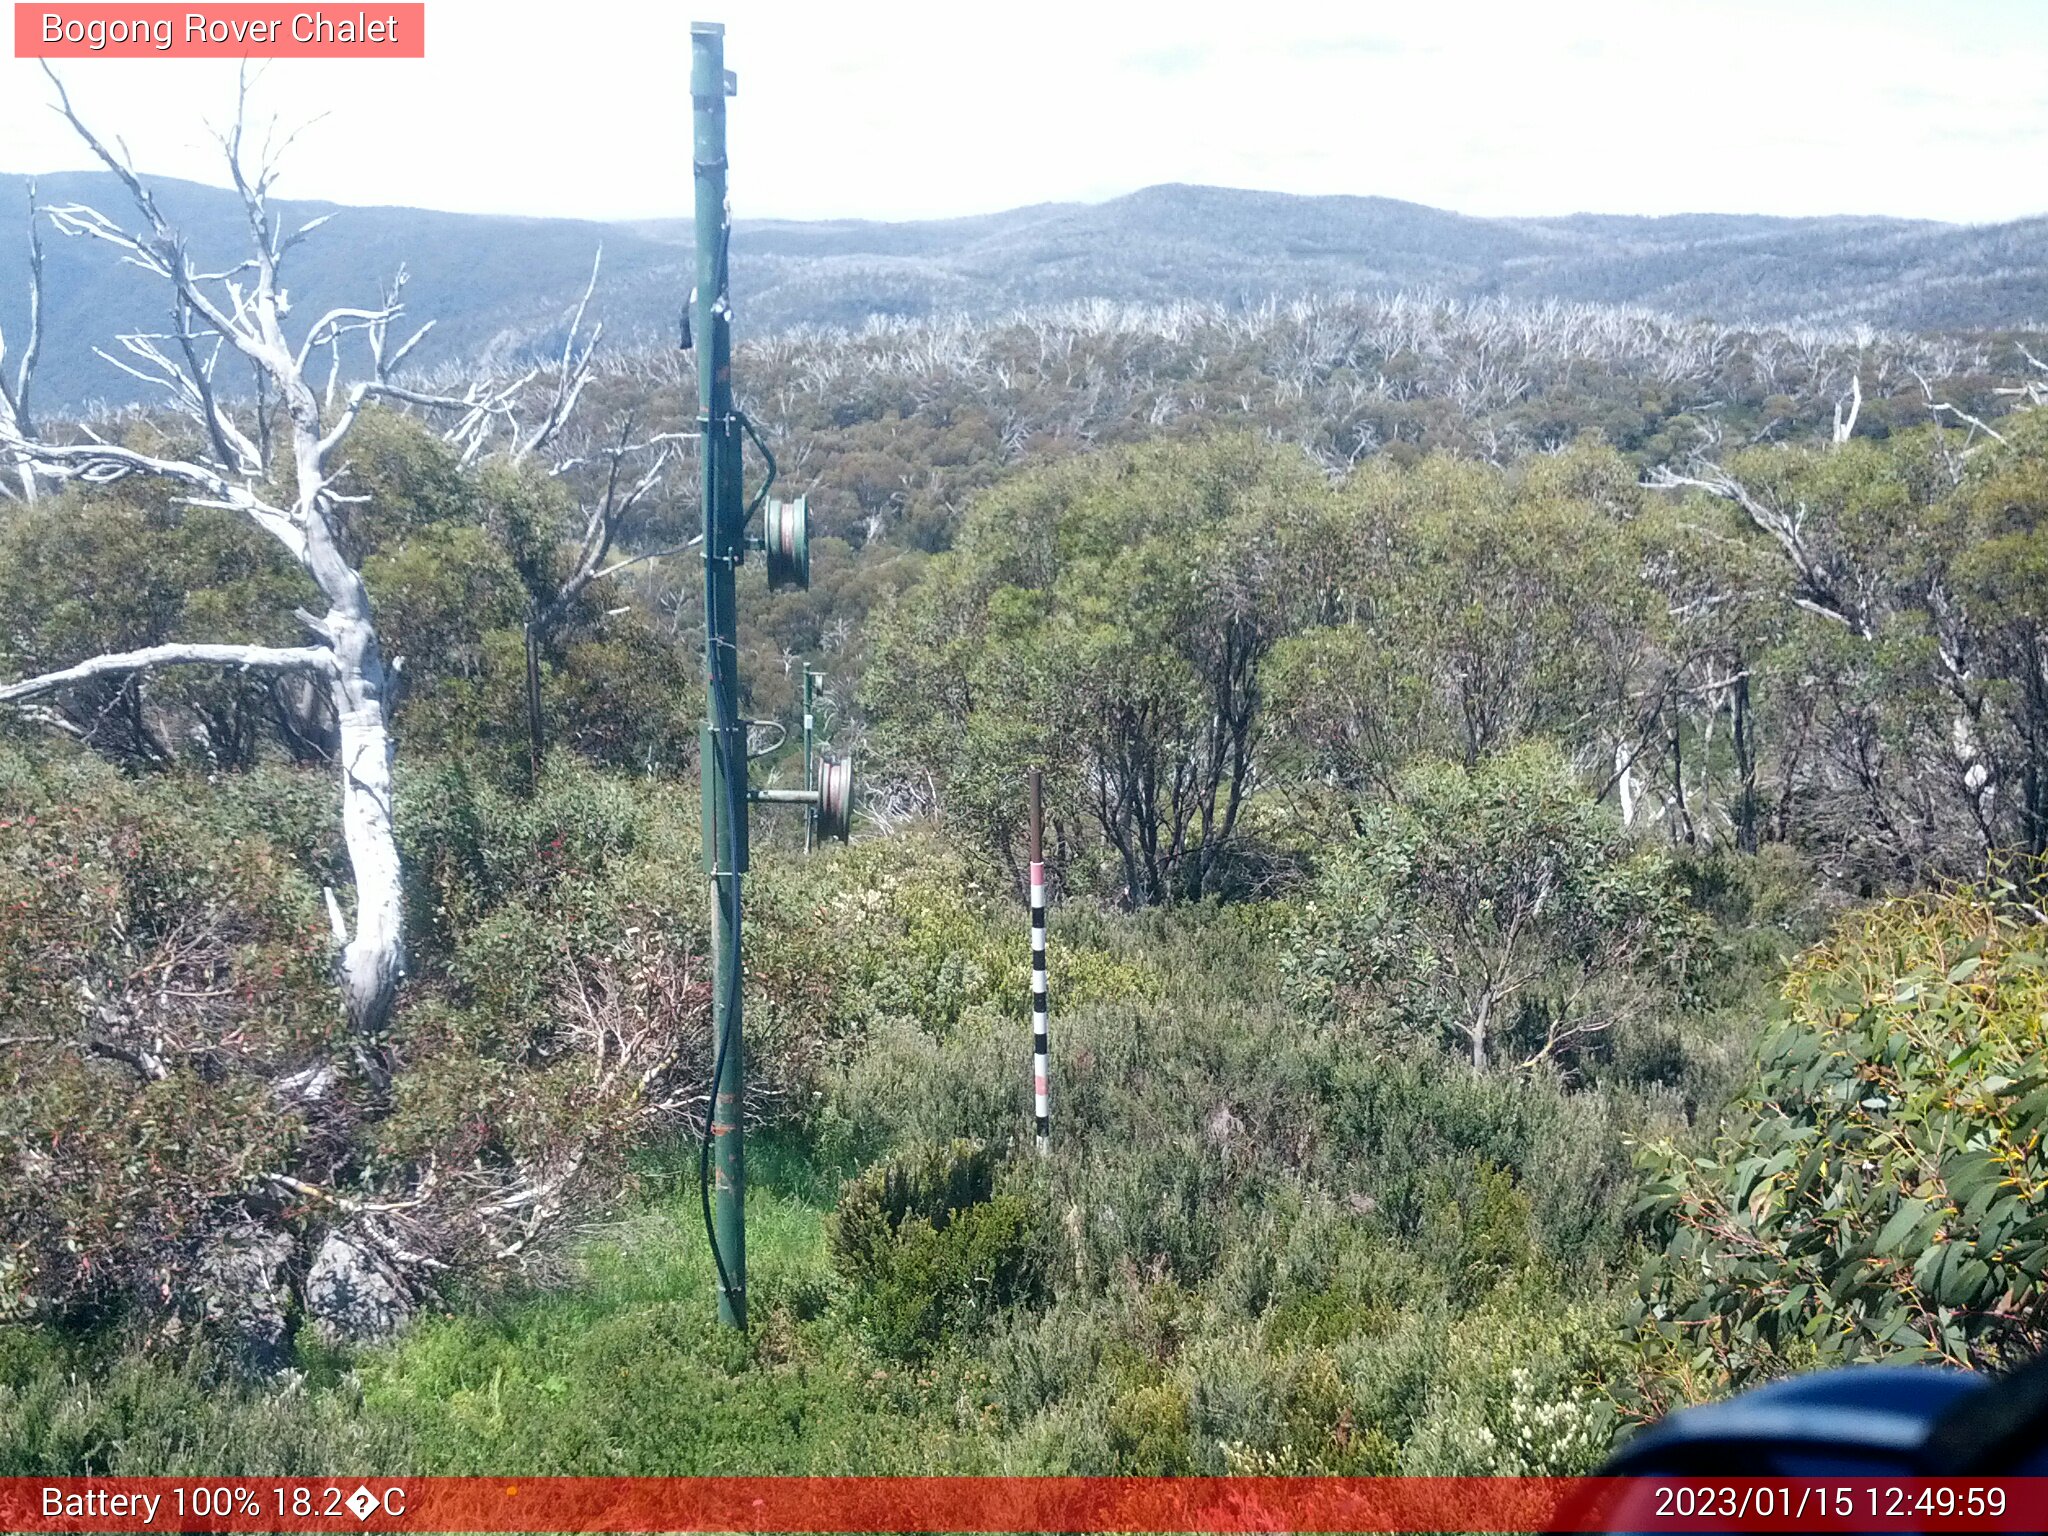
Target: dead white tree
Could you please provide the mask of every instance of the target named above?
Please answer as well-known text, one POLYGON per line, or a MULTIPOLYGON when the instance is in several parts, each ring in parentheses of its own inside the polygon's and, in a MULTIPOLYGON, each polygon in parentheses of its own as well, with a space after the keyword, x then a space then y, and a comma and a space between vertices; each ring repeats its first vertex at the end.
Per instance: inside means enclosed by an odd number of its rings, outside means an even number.
MULTIPOLYGON (((526 693, 531 769, 538 776, 545 750, 545 732, 541 693, 541 653, 554 633, 566 621, 588 587, 642 563, 678 553, 689 544, 609 560, 622 530, 664 482, 679 445, 696 434, 662 433, 636 443, 633 438, 633 420, 628 416, 618 421, 616 431, 591 453, 563 459, 553 466, 553 474, 563 477, 587 466, 600 470, 598 488, 579 503, 582 522, 570 570, 551 590, 534 595, 525 625, 526 693)), ((565 369, 574 349, 575 323, 565 355, 565 369)), ((584 350, 582 367, 587 372, 592 351, 584 350)))
MULTIPOLYGON (((0 332, 0 441, 9 433, 23 437, 33 432, 30 399, 43 331, 42 294, 44 260, 35 182, 30 181, 27 188, 28 280, 26 336, 11 382, 6 372, 7 344, 4 332, 0 332)), ((20 483, 19 493, 0 478, 0 494, 34 502, 38 485, 33 465, 24 461, 15 466, 20 483)))
POLYGON ((1848 442, 1853 435, 1863 402, 1861 379, 1861 356, 1850 373, 1848 394, 1835 400, 1833 411, 1832 446, 1839 447, 1848 442))
MULTIPOLYGON (((1929 413, 1938 426, 1951 417, 1968 428, 1960 453, 1951 456, 1950 474, 1953 481, 1961 483, 1960 461, 1974 452, 1980 445, 1975 441, 1979 435, 2004 445, 2007 439, 1979 417, 1963 410, 1951 402, 1938 398, 1932 382, 1927 375, 1918 369, 1908 366, 1906 371, 1916 380, 1929 413)), ((2028 386, 2024 384, 2018 388, 1996 390, 1999 395, 2020 394, 2028 386)), ((1946 449, 1946 435, 1941 434, 1942 446, 1946 449)), ((2032 401, 2016 408, 2027 409, 2032 401)))
MULTIPOLYGON (((1755 529, 1771 538, 1783 553, 1793 577, 1789 599, 1799 609, 1840 625, 1867 643, 1877 639, 1884 601, 1880 581, 1843 553, 1832 550, 1825 531, 1812 528, 1803 500, 1783 500, 1741 480, 1718 463, 1702 456, 1684 473, 1661 465, 1642 481, 1645 488, 1700 491, 1738 506, 1755 529)), ((1937 679, 1954 700, 1948 739, 1965 799, 1987 850, 1996 844, 1994 821, 2001 788, 1995 760, 1985 738, 1986 686, 1973 661, 1978 648, 1969 617, 1937 576, 1920 592, 1939 667, 1937 679)), ((1838 409, 1835 448, 1845 440, 1838 409)), ((1988 433, 1990 429, 1973 418, 1962 417, 1988 433)))
POLYGON ((1805 505, 1781 506, 1731 474, 1719 464, 1702 457, 1684 474, 1667 465, 1657 467, 1641 482, 1646 489, 1694 489, 1737 506, 1755 529, 1771 538, 1783 552, 1794 578, 1790 601, 1803 610, 1846 627, 1866 641, 1875 637, 1867 596, 1855 588, 1852 573, 1837 569, 1811 535, 1805 505))
POLYGON ((2037 408, 2048 403, 2048 364, 2037 358, 2022 343, 2017 348, 2033 373, 2017 385, 1994 390, 1995 395, 2017 397, 2016 409, 2037 408))
MULTIPOLYGON (((529 388, 544 372, 536 365, 514 379, 489 385, 473 381, 460 399, 423 391, 394 392, 392 398, 414 406, 458 411, 454 424, 443 433, 445 439, 461 450, 464 465, 474 463, 502 428, 506 437, 505 458, 516 465, 540 453, 566 428, 595 372, 594 363, 604 330, 600 320, 585 333, 584 324, 601 270, 602 246, 595 252, 590 277, 569 318, 552 390, 546 391, 538 420, 527 424, 520 417, 529 388)), ((561 473, 566 466, 558 463, 554 472, 561 473)))
POLYGON ((354 882, 353 930, 331 891, 328 899, 346 1008, 366 1064, 380 1060, 375 1044, 391 1013, 404 967, 402 886, 394 828, 391 692, 399 662, 386 663, 361 574, 344 552, 337 521, 351 499, 338 488, 342 444, 368 401, 382 399, 455 410, 460 428, 503 418, 510 395, 479 384, 462 397, 428 396, 395 383, 394 372, 423 340, 430 325, 391 345, 403 274, 375 306, 333 308, 312 321, 295 345, 285 330, 292 305, 280 274, 288 253, 326 219, 284 232, 269 203, 282 143, 267 135, 260 153, 245 144, 246 81, 231 126, 217 136, 247 220, 248 254, 224 271, 203 271, 124 154, 116 154, 83 122, 54 72, 58 111, 126 190, 136 218, 126 225, 83 203, 51 207, 45 213, 59 233, 103 242, 168 287, 172 325, 166 333, 118 336, 124 357, 100 354, 128 373, 164 389, 170 405, 197 425, 199 445, 185 458, 137 450, 80 428, 74 441, 55 442, 30 420, 17 395, 0 423, 0 462, 28 480, 98 486, 141 476, 178 486, 188 504, 240 512, 287 551, 317 589, 324 611, 299 611, 312 643, 295 648, 193 643, 111 654, 0 687, 0 703, 24 703, 88 679, 196 664, 307 678, 326 690, 336 723, 344 837, 354 882), (362 336, 370 353, 370 376, 321 396, 307 380, 310 363, 347 336, 362 336), (238 357, 251 369, 255 400, 237 409, 215 383, 218 365, 238 357), (274 419, 289 433, 279 454, 268 452, 274 419))

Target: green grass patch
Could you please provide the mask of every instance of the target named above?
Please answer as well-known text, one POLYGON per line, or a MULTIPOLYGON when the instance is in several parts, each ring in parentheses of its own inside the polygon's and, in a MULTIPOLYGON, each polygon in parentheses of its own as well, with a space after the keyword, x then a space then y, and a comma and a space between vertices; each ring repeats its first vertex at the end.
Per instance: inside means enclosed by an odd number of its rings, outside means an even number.
POLYGON ((823 1213, 803 1200, 756 1190, 749 1204, 750 1332, 743 1337, 715 1322, 715 1280, 694 1197, 643 1211, 585 1249, 573 1284, 462 1315, 430 1319, 399 1344, 365 1358, 359 1367, 365 1412, 400 1426, 419 1470, 451 1474, 709 1475, 883 1472, 956 1465, 962 1449, 947 1416, 935 1415, 926 1384, 874 1356, 832 1315, 837 1288, 826 1256, 823 1213))

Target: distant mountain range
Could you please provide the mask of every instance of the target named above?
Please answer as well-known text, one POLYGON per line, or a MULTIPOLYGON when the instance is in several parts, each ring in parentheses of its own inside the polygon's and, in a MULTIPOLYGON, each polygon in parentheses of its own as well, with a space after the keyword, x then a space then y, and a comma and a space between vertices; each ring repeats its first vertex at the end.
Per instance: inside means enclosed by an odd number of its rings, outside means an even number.
MULTIPOLYGON (((1168 184, 1095 205, 1047 204, 971 218, 903 223, 740 221, 732 245, 741 335, 805 325, 856 326, 871 317, 982 316, 1079 299, 1245 303, 1318 291, 1428 290, 1441 295, 1624 304, 1728 322, 1837 325, 1859 321, 1899 329, 2034 328, 2048 313, 2048 217, 1980 227, 1873 217, 1784 218, 1732 215, 1483 219, 1379 197, 1312 197, 1168 184)), ((295 202, 278 205, 286 222, 338 214, 290 257, 294 311, 308 318, 334 303, 373 301, 379 283, 404 262, 411 313, 439 320, 427 360, 509 359, 549 347, 603 245, 600 305, 612 335, 632 344, 670 337, 692 279, 688 221, 618 224, 295 202)), ((108 247, 48 237, 47 340, 39 394, 52 407, 136 399, 141 389, 91 353, 117 330, 161 329, 167 313, 161 291, 108 247)), ((188 182, 157 181, 158 200, 204 261, 233 260, 244 224, 232 193, 188 182)), ((27 178, 0 175, 0 323, 13 343, 26 309, 19 218, 27 178)), ((119 184, 102 172, 40 177, 42 202, 88 201, 118 219, 127 211, 119 184)))

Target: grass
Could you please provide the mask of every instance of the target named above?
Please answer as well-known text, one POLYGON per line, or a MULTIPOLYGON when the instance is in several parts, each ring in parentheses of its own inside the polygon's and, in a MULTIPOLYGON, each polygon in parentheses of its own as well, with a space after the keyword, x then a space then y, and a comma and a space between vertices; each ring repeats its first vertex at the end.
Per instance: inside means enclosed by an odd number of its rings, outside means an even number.
POLYGON ((64 1341, 45 1331, 0 1333, 0 1474, 326 1474, 352 1471, 455 1475, 701 1475, 973 1469, 977 1457, 953 1423, 952 1400, 936 1378, 875 1357, 833 1311, 837 1284, 827 1262, 820 1205, 759 1187, 748 1205, 752 1329, 745 1338, 715 1323, 715 1287, 692 1182, 598 1234, 577 1253, 568 1282, 482 1301, 469 1310, 426 1317, 397 1343, 347 1356, 307 1354, 302 1379, 284 1391, 226 1380, 202 1357, 146 1359, 103 1342, 64 1341))
POLYGON ((661 1198, 605 1232, 579 1254, 571 1284, 424 1322, 399 1343, 361 1358, 356 1366, 365 1414, 401 1427, 415 1469, 450 1474, 712 1475, 741 1473, 880 1472, 957 1466, 966 1451, 947 1411, 934 1411, 936 1380, 874 1357, 834 1311, 839 1289, 825 1252, 824 1211, 817 1202, 776 1188, 778 1181, 809 1182, 802 1164, 769 1152, 749 1197, 748 1224, 751 1331, 743 1337, 715 1323, 715 1274, 705 1243, 694 1180, 694 1160, 661 1198))

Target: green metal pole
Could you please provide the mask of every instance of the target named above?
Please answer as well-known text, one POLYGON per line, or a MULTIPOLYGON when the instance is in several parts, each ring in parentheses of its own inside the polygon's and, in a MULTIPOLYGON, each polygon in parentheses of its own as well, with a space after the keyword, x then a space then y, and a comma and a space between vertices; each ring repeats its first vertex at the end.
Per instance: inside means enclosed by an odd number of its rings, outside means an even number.
POLYGON ((692 319, 699 385, 705 585, 707 721, 700 750, 705 861, 712 885, 714 1081, 711 1125, 712 1223, 721 1322, 743 1330, 747 1325, 744 1211, 744 1062, 741 997, 741 877, 747 865, 746 748, 739 712, 734 571, 743 549, 739 427, 732 405, 727 264, 729 223, 726 190, 725 98, 732 88, 723 63, 723 25, 692 23, 692 85, 697 279, 692 319))

